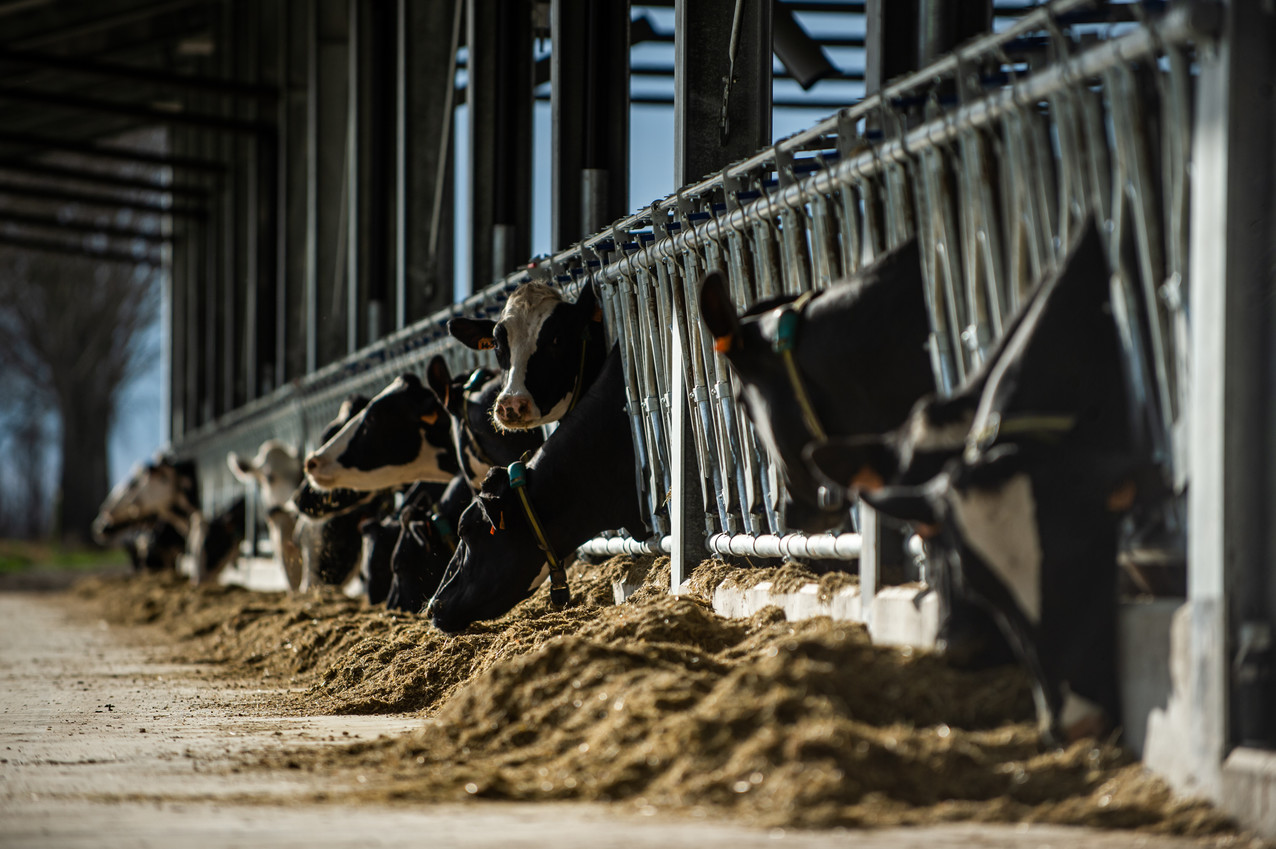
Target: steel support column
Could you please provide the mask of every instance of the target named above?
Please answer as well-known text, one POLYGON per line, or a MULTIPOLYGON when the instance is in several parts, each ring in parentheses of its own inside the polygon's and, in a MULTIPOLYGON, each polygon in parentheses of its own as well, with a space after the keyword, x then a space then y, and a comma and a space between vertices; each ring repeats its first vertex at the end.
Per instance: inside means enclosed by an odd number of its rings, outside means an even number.
POLYGON ((503 3, 496 0, 467 0, 468 98, 470 163, 470 287, 473 292, 494 282, 529 258, 531 246, 533 60, 532 55, 532 3, 503 3))
POLYGON ((463 36, 464 0, 428 3, 398 0, 396 121, 395 302, 394 326, 399 329, 453 302, 453 137, 455 57, 454 46, 463 36))
MULTIPOLYGON (((771 61, 770 0, 745 0, 740 6, 741 16, 734 45, 732 35, 736 3, 731 0, 676 0, 674 184, 682 186, 753 152, 771 142, 771 61)), ((681 360, 681 340, 672 340, 674 360, 671 384, 673 469, 671 503, 674 542, 671 557, 671 582, 676 589, 706 554, 703 517, 699 509, 701 486, 688 410, 689 396, 681 360)))
POLYGON ((552 248, 562 249, 628 213, 629 66, 629 3, 594 3, 587 0, 554 0, 552 11, 552 55, 553 185, 552 248))
POLYGON ((277 45, 284 63, 281 98, 279 102, 279 160, 280 180, 278 272, 279 281, 276 349, 278 385, 305 375, 307 368, 307 350, 311 343, 307 283, 313 252, 307 224, 311 213, 311 184, 308 178, 312 152, 309 143, 310 117, 312 110, 308 87, 311 51, 315 42, 307 35, 313 31, 313 3, 309 0, 285 0, 281 7, 283 22, 278 33, 277 45))

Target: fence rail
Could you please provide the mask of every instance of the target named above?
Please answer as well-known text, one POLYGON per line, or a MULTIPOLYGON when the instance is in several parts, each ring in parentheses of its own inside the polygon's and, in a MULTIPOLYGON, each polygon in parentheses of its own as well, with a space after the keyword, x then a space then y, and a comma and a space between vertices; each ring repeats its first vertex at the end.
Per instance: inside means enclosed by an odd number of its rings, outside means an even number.
MULTIPOLYGON (((1137 23, 1095 26, 1082 0, 1059 0, 1028 14, 1000 34, 985 36, 845 110, 641 211, 462 302, 180 439, 175 449, 199 459, 208 504, 224 503, 235 486, 223 462, 227 450, 253 451, 262 440, 275 436, 308 447, 348 392, 374 393, 402 371, 418 370, 437 352, 459 370, 485 361, 447 337, 445 320, 456 315, 495 314, 512 288, 532 278, 574 289, 595 284, 601 296, 610 337, 621 346, 639 484, 653 530, 650 541, 599 538, 586 547, 595 554, 678 549, 677 533, 701 534, 708 550, 722 554, 853 559, 869 553, 858 533, 807 536, 789 533, 782 514, 782 485, 736 402, 732 375, 701 326, 697 285, 705 270, 722 267, 740 308, 762 298, 826 287, 916 233, 923 247, 932 364, 940 391, 950 391, 978 366, 1033 283, 1057 264, 1075 229, 1091 214, 1104 224, 1116 288, 1115 306, 1141 412, 1139 425, 1180 493, 1187 482, 1183 417, 1187 369, 1189 186, 1195 44, 1209 39, 1220 21, 1212 2, 1188 2, 1149 20, 1134 6, 1137 23), (700 491, 684 492, 677 484, 684 450, 698 460, 700 491), (685 398, 690 445, 676 445, 675 418, 685 398), (702 515, 704 520, 680 527, 677 516, 702 515)), ((1169 504, 1166 524, 1181 531, 1176 504, 1169 504)))

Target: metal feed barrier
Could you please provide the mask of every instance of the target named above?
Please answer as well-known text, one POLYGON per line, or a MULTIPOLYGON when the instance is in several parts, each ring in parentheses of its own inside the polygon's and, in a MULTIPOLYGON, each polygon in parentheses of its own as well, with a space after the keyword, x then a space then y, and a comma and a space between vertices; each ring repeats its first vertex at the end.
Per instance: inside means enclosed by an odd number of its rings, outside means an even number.
MULTIPOLYGON (((915 233, 920 237, 931 324, 930 355, 941 391, 951 390, 977 367, 1035 281, 1056 266, 1079 223, 1092 214, 1105 225, 1117 287, 1114 301, 1142 415, 1139 423, 1179 493, 1186 484, 1185 408, 1188 304, 1188 172, 1192 141, 1194 47, 1217 27, 1216 9, 1203 1, 1176 6, 1161 16, 1131 24, 1108 24, 1079 0, 1063 0, 1027 14, 1003 32, 980 38, 834 116, 655 204, 467 300, 184 437, 176 449, 199 459, 207 505, 226 502, 234 485, 223 461, 228 450, 251 451, 272 435, 309 448, 348 392, 374 393, 403 370, 421 370, 429 356, 441 352, 457 370, 480 361, 446 335, 445 321, 455 315, 494 314, 513 286, 537 278, 574 291, 589 282, 600 292, 610 338, 620 344, 637 465, 635 473, 653 530, 651 540, 600 537, 583 548, 597 554, 673 551, 675 586, 685 574, 689 540, 711 553, 768 557, 859 558, 870 596, 876 567, 873 519, 863 510, 863 534, 805 535, 788 532, 782 513, 782 485, 735 400, 732 374, 703 329, 698 310, 698 282, 707 268, 725 269, 736 304, 826 287, 915 233)), ((1165 524, 1181 533, 1179 507, 1169 504, 1165 524)))

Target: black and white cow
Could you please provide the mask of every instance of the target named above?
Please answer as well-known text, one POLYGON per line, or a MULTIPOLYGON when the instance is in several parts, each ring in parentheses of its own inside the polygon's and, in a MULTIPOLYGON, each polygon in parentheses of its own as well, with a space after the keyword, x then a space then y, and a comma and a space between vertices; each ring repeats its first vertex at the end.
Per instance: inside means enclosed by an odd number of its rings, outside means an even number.
MULTIPOLYGON (((366 491, 351 489, 319 489, 304 479, 288 502, 298 515, 295 538, 302 557, 302 590, 320 584, 341 586, 346 583, 359 568, 363 548, 360 525, 364 520, 383 516, 392 500, 390 490, 366 491)), ((324 431, 323 439, 328 442, 363 411, 369 403, 365 396, 351 395, 342 405, 337 416, 324 431)))
POLYGON ((199 585, 214 582, 223 570, 237 555, 245 534, 246 512, 245 498, 238 498, 227 508, 210 519, 204 518, 202 514, 196 514, 187 542, 187 548, 194 562, 191 578, 192 583, 199 585))
POLYGON ((277 438, 262 442, 256 455, 250 459, 233 452, 228 453, 227 464, 238 480, 258 488, 260 502, 266 513, 268 530, 275 558, 283 568, 290 589, 294 591, 300 588, 303 574, 302 557, 294 538, 297 521, 297 512, 289 507, 289 501, 302 479, 302 465, 297 450, 277 438))
POLYGON ((444 358, 436 355, 427 366, 427 379, 431 388, 442 402, 450 417, 454 451, 461 465, 461 472, 468 480, 473 490, 477 491, 488 470, 495 465, 503 466, 540 447, 545 439, 541 428, 509 430, 495 426, 493 410, 503 386, 503 376, 486 369, 477 369, 469 375, 452 376, 444 358))
MULTIPOLYGON (((1097 230, 1088 226, 1058 273, 1046 278, 986 369, 966 437, 949 450, 941 472, 922 484, 906 484, 904 477, 917 474, 916 461, 892 472, 893 486, 864 485, 878 470, 865 471, 863 445, 834 444, 810 451, 811 460, 837 483, 859 487, 865 500, 887 515, 911 521, 928 540, 928 557, 957 583, 967 588, 991 613, 1034 680, 1040 726, 1050 739, 1060 740, 1099 730, 1119 720, 1115 642, 1118 521, 1156 471, 1136 450, 1128 382, 1119 333, 1112 314, 1110 276, 1097 230)), ((896 434, 895 446, 905 445, 914 433, 896 434)), ((905 451, 896 460, 911 460, 905 451)))
MULTIPOLYGON (((526 494, 534 506, 550 546, 560 558, 572 554, 577 546, 604 530, 622 528, 641 535, 645 525, 633 474, 634 455, 625 403, 623 376, 618 350, 613 348, 597 381, 526 465, 526 494)), ((475 621, 499 617, 529 595, 547 575, 546 559, 517 495, 511 488, 507 468, 496 466, 491 469, 477 497, 461 515, 457 530, 460 542, 428 610, 435 626, 447 632, 459 632, 475 621)))
POLYGON ((919 398, 936 388, 925 344, 930 332, 917 244, 913 241, 889 253, 851 279, 795 303, 793 298, 767 300, 738 317, 722 272, 712 270, 701 283, 700 306, 704 324, 716 340, 715 348, 724 353, 739 380, 741 400, 758 434, 784 477, 788 494, 784 515, 789 526, 810 531, 829 530, 844 521, 844 511, 821 497, 819 485, 802 459, 805 446, 818 436, 839 436, 885 432, 901 424, 919 398), (792 370, 780 351, 791 345, 792 370))
POLYGON ((189 532, 191 516, 200 509, 196 466, 193 461, 180 461, 164 456, 136 468, 128 479, 113 489, 104 502, 93 524, 94 533, 99 536, 108 536, 131 524, 146 522, 165 521, 184 537, 189 532))
POLYGON ((326 434, 323 444, 306 458, 305 471, 311 486, 323 490, 341 489, 372 491, 424 481, 447 483, 460 470, 452 447, 451 423, 438 397, 413 374, 405 373, 385 388, 330 436, 326 434))
POLYGON ((431 595, 436 591, 457 546, 456 528, 462 512, 473 501, 473 491, 465 477, 458 475, 441 494, 436 495, 428 489, 414 487, 410 492, 399 515, 401 530, 391 558, 392 580, 386 603, 388 609, 416 613, 420 612, 431 595))
POLYGON ((497 425, 507 429, 526 429, 559 420, 596 379, 606 355, 601 309, 591 285, 584 286, 575 304, 566 302, 558 289, 535 281, 518 287, 510 296, 496 319, 454 318, 447 324, 451 334, 468 347, 478 350, 493 350, 505 376, 493 410, 497 425))

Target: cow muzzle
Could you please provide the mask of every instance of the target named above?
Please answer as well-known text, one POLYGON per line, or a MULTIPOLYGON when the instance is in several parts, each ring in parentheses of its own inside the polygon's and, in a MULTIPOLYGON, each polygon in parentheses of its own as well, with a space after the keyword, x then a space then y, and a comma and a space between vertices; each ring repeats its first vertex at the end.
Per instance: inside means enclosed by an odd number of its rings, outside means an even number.
POLYGON ((306 475, 314 486, 321 489, 330 489, 336 482, 338 466, 335 462, 312 453, 306 460, 305 465, 306 475))
POLYGON ((523 428, 531 425, 533 418, 531 397, 525 395, 512 395, 498 397, 495 407, 495 416, 497 423, 507 428, 523 428))

